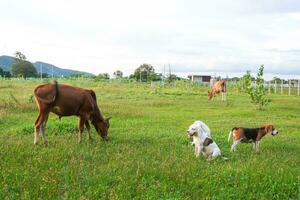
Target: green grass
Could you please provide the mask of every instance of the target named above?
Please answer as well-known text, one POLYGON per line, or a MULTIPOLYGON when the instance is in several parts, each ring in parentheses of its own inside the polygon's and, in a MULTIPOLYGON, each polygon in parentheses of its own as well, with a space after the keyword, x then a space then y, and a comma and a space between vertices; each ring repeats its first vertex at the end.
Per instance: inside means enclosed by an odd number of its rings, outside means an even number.
POLYGON ((0 80, 0 199, 168 199, 300 199, 300 138, 299 134, 300 110, 300 96, 270 95, 272 102, 265 110, 259 111, 254 108, 246 95, 237 93, 230 87, 226 104, 219 101, 207 102, 207 89, 179 82, 173 87, 150 88, 149 85, 130 83, 101 83, 90 80, 59 80, 59 82, 94 89, 101 109, 105 116, 112 116, 109 136, 111 141, 104 143, 92 129, 93 142, 87 143, 85 136, 82 144, 77 144, 78 119, 74 117, 65 117, 60 122, 54 114, 50 115, 46 132, 49 142, 48 146, 42 145, 41 137, 39 146, 33 146, 33 125, 37 115, 37 108, 32 98, 33 90, 40 80, 25 81, 21 80, 0 80), (213 137, 229 161, 218 159, 208 162, 203 157, 195 158, 192 147, 186 136, 186 129, 196 120, 202 120, 211 128, 213 137), (236 153, 229 153, 231 143, 227 143, 227 136, 232 127, 237 126, 257 127, 270 122, 280 131, 278 136, 267 135, 261 142, 261 154, 253 153, 251 144, 238 145, 236 153))

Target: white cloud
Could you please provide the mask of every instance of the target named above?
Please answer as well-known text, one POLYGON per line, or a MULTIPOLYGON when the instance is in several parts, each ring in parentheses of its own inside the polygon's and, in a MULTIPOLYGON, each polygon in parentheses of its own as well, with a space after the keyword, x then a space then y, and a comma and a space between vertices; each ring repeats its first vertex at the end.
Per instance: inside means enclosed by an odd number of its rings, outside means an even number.
POLYGON ((21 51, 32 61, 44 61, 59 66, 88 71, 94 73, 107 72, 111 73, 117 69, 121 69, 127 74, 132 73, 137 66, 143 63, 150 63, 157 67, 157 70, 161 70, 164 64, 170 63, 177 72, 192 71, 244 71, 248 69, 254 69, 261 64, 266 64, 266 71, 283 72, 289 71, 300 73, 298 68, 300 43, 298 38, 300 34, 299 18, 300 14, 300 3, 294 0, 282 1, 265 0, 254 3, 249 0, 233 1, 197 1, 193 0, 185 1, 140 1, 136 0, 122 1, 113 0, 109 1, 41 1, 35 0, 21 1, 12 0, 0 2, 0 7, 4 9, 0 13, 1 30, 0 35, 0 54, 11 54, 17 50, 21 51))

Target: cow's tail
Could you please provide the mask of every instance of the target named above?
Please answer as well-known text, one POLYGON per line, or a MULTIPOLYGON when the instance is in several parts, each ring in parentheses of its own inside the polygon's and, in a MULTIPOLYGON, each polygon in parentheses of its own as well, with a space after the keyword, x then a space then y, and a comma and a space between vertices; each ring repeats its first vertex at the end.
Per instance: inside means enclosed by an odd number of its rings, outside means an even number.
POLYGON ((49 100, 48 99, 44 99, 40 97, 37 95, 37 91, 41 86, 35 88, 34 93, 35 97, 40 101, 47 104, 51 104, 51 103, 55 102, 58 96, 58 85, 57 81, 54 81, 55 89, 55 93, 53 99, 49 100))

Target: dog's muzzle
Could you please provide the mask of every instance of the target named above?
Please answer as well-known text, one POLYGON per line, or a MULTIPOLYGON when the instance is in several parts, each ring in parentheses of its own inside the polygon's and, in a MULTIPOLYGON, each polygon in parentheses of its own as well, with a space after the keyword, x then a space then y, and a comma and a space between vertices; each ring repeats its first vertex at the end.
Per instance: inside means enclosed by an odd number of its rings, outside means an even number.
POLYGON ((276 129, 272 131, 271 135, 274 136, 278 134, 279 133, 276 129))
POLYGON ((196 134, 194 133, 193 133, 187 132, 187 136, 190 138, 191 138, 196 134))

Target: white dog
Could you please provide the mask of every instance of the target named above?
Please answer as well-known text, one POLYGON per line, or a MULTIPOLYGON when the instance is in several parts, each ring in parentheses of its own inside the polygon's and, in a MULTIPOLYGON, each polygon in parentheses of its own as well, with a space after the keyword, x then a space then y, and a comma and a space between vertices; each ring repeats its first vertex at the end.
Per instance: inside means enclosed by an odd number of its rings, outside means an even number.
POLYGON ((206 124, 201 121, 195 121, 189 128, 187 132, 188 136, 193 139, 192 145, 193 143, 195 146, 195 154, 197 158, 199 156, 201 152, 207 158, 215 158, 219 156, 221 156, 221 152, 217 144, 212 140, 211 136, 211 132, 209 128, 206 124))

